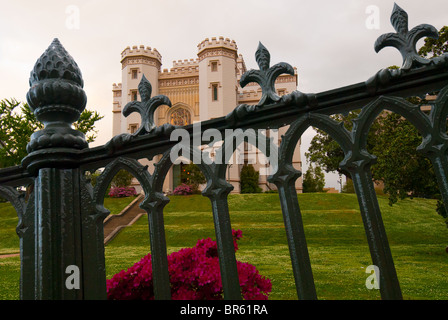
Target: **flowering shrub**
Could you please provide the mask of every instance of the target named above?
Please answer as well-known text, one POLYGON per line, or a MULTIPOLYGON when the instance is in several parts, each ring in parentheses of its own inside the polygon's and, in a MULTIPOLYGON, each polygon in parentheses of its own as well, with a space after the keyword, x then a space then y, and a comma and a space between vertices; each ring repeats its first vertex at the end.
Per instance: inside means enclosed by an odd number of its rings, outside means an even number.
MULTIPOLYGON (((168 262, 172 300, 223 300, 223 293, 216 241, 207 238, 199 240, 195 247, 181 249, 168 255, 168 262)), ((107 281, 107 299, 130 300, 154 300, 151 255, 148 254, 126 271, 122 270, 107 281)), ((242 295, 245 300, 267 300, 272 288, 271 282, 268 278, 261 276, 256 268, 250 264, 237 261, 237 266, 242 295)), ((238 248, 236 241, 242 237, 241 230, 233 230, 235 252, 238 248)))
POLYGON ((188 195, 193 193, 193 187, 184 183, 182 183, 173 190, 173 194, 178 195, 188 195))
POLYGON ((134 187, 114 187, 110 189, 109 196, 114 198, 125 197, 135 196, 137 195, 136 191, 134 187))

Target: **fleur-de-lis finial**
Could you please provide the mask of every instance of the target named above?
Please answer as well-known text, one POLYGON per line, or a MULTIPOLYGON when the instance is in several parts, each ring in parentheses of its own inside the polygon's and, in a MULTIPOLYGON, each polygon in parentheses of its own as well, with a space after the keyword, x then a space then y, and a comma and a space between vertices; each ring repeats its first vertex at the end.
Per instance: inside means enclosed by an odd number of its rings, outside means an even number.
POLYGON ((171 102, 167 96, 163 95, 159 95, 151 98, 152 91, 152 87, 150 83, 143 74, 141 81, 138 86, 138 90, 141 97, 141 101, 132 101, 127 104, 126 105, 123 110, 123 115, 126 117, 135 112, 139 113, 141 117, 141 124, 138 130, 134 134, 135 136, 147 134, 153 132, 156 126, 154 119, 154 115, 155 111, 159 106, 164 105, 171 107, 171 102))
POLYGON ((400 52, 403 58, 403 65, 401 69, 407 70, 429 64, 431 60, 426 59, 418 55, 416 48, 416 44, 418 40, 424 37, 430 37, 436 39, 438 38, 438 31, 434 26, 426 24, 422 24, 415 27, 409 31, 408 26, 408 14, 395 3, 393 11, 390 19, 396 33, 390 33, 384 34, 377 39, 374 46, 376 52, 378 52, 385 47, 391 46, 397 48, 400 52))
POLYGON ((294 68, 290 64, 282 62, 270 67, 270 53, 260 42, 255 55, 256 60, 260 70, 250 70, 242 75, 240 82, 241 87, 245 87, 249 82, 255 82, 259 84, 262 90, 262 96, 257 106, 279 101, 280 97, 276 94, 274 84, 279 75, 286 73, 287 74, 294 75, 294 68))

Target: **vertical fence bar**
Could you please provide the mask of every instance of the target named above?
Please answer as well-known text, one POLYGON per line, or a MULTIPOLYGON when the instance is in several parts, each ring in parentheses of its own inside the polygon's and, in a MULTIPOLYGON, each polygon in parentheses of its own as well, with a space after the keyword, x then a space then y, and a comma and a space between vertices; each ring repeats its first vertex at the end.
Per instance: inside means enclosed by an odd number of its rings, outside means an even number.
MULTIPOLYGON (((143 204, 140 206, 148 212, 148 222, 149 228, 152 263, 154 290, 154 297, 158 300, 171 300, 171 294, 170 281, 167 256, 167 248, 163 212, 164 207, 170 200, 162 195, 159 195, 156 200, 153 201, 149 204, 143 204)), ((156 195, 151 194, 150 197, 155 197, 156 195)))
POLYGON ((19 193, 14 187, 5 187, 0 185, 0 195, 12 204, 16 211, 19 219, 18 224, 16 228, 16 232, 19 237, 20 255, 21 268, 20 271, 20 299, 25 300, 29 300, 34 298, 35 269, 35 263, 34 224, 34 192, 30 192, 28 201, 26 201, 24 195, 19 193))
MULTIPOLYGON (((298 298, 302 300, 316 300, 317 298, 311 264, 303 226, 302 218, 298 201, 297 194, 295 187, 295 180, 300 177, 300 172, 293 170, 289 170, 285 175, 281 175, 273 181, 276 185, 278 189, 288 243, 295 281, 298 298)), ((287 170, 290 166, 285 166, 282 170, 287 170)))
POLYGON ((447 156, 442 153, 437 153, 431 156, 430 154, 430 159, 433 165, 434 171, 437 178, 440 192, 444 205, 446 212, 448 212, 448 163, 447 156))
POLYGON ((104 243, 104 220, 107 215, 106 211, 97 211, 95 200, 93 195, 86 186, 91 182, 87 182, 84 177, 80 176, 80 188, 82 203, 81 211, 82 235, 83 280, 84 299, 89 300, 107 300, 106 271, 104 243))
POLYGON ((380 269, 380 290, 382 299, 389 300, 402 300, 402 295, 392 256, 390 249, 376 195, 370 170, 370 164, 365 166, 357 165, 352 165, 349 171, 351 174, 357 196, 367 238, 373 263, 380 269))
POLYGON ((35 272, 36 268, 35 261, 36 263, 35 254, 35 235, 34 237, 35 227, 34 225, 35 221, 34 217, 35 209, 35 199, 34 201, 35 192, 31 192, 26 207, 19 225, 18 226, 17 230, 20 240, 20 259, 21 263, 20 280, 20 299, 25 300, 32 300, 35 296, 35 272))
POLYGON ((219 260, 221 276, 224 294, 224 298, 227 300, 241 300, 241 294, 234 245, 227 198, 232 188, 232 186, 226 183, 226 185, 212 190, 208 190, 202 194, 206 196, 210 199, 212 207, 219 260))

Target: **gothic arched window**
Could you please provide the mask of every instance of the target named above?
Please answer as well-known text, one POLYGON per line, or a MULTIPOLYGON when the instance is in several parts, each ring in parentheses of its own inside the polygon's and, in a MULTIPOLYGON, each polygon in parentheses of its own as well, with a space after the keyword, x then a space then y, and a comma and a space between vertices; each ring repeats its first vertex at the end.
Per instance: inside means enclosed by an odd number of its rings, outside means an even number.
POLYGON ((187 109, 183 108, 179 108, 175 110, 170 114, 170 124, 179 126, 183 126, 191 124, 191 115, 189 111, 187 109))

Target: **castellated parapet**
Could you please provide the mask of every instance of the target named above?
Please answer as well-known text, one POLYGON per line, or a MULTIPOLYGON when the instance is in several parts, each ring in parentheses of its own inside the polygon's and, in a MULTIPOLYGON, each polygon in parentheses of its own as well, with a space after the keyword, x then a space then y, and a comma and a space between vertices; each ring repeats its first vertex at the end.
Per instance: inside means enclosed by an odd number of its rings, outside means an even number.
POLYGON ((123 68, 129 64, 137 64, 141 63, 150 65, 155 66, 160 69, 162 62, 162 55, 155 48, 153 49, 150 47, 146 47, 143 45, 137 46, 127 47, 122 51, 121 55, 122 59, 121 58, 122 68, 123 68))
POLYGON ((185 59, 183 60, 173 61, 173 68, 182 67, 184 67, 197 66, 199 61, 198 59, 185 59))
POLYGON ((160 74, 161 78, 167 77, 170 76, 185 76, 198 75, 199 71, 199 60, 197 59, 187 59, 183 60, 173 61, 173 67, 170 69, 163 69, 163 72, 160 74))
POLYGON ((198 46, 198 52, 200 52, 203 50, 208 48, 225 47, 229 49, 237 51, 237 45, 235 41, 228 38, 221 37, 220 36, 218 40, 216 37, 212 37, 211 40, 207 38, 201 42, 198 46))
POLYGON ((207 38, 198 44, 198 56, 200 61, 209 56, 211 51, 215 51, 215 54, 225 55, 235 59, 237 58, 237 49, 238 51, 237 45, 235 41, 228 38, 220 37, 217 39, 216 37, 212 37, 211 40, 207 38), (221 50, 219 53, 215 50, 221 50))
POLYGON ((122 88, 122 84, 120 83, 116 84, 118 83, 113 83, 113 88, 112 90, 114 91, 123 89, 122 88))

